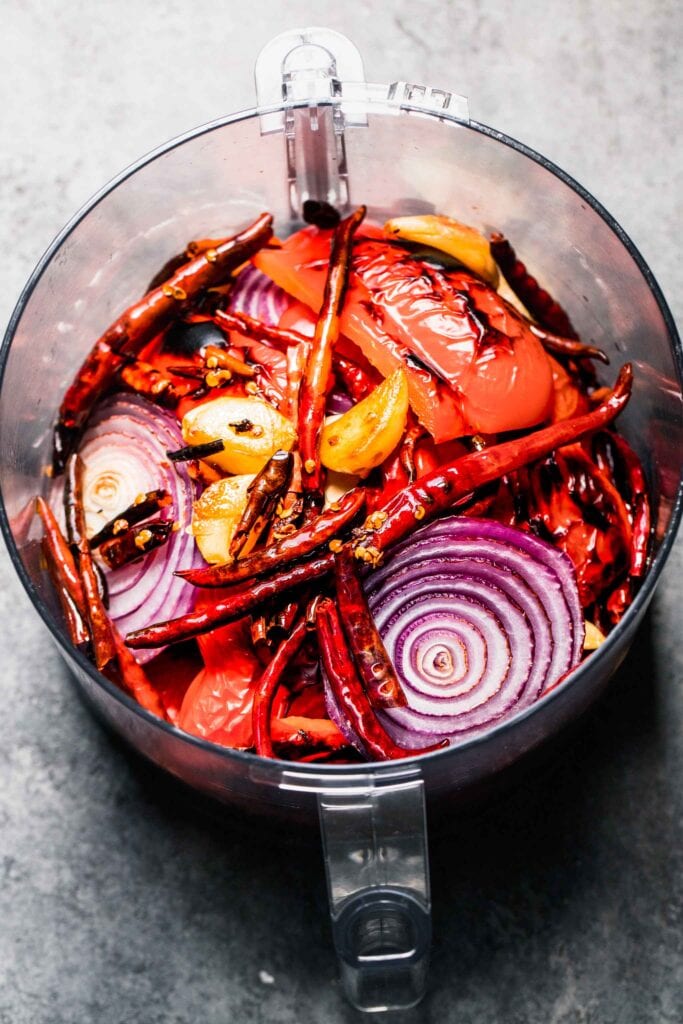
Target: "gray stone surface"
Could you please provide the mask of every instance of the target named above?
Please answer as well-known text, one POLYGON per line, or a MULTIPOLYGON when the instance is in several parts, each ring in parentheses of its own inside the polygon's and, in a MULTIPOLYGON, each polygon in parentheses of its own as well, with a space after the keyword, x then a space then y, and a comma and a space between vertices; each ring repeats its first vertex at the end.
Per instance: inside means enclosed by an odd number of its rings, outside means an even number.
MULTIPOLYGON (((681 148, 681 15, 674 0, 601 0, 500 2, 288 3, 213 4, 5 0, 2 9, 0 216, 4 258, 0 264, 0 321, 5 322, 22 284, 54 233, 100 184, 141 153, 190 126, 251 103, 251 63, 264 41, 287 26, 324 23, 351 35, 364 51, 369 79, 425 81, 469 94, 473 116, 528 142, 571 172, 604 202, 642 249, 680 320, 683 307, 681 148)), ((0 779, 0 1024, 223 1024, 227 1021, 308 1024, 359 1019, 340 998, 326 917, 320 854, 315 847, 278 848, 189 813, 91 719, 74 696, 66 671, 20 589, 3 551, 0 563, 1 664, 0 779)), ((677 543, 651 612, 618 681, 587 720, 555 769, 500 806, 458 823, 454 839, 433 842, 435 943, 430 992, 423 1006, 400 1021, 521 1024, 660 1024, 683 1021, 683 721, 681 619, 683 547, 677 543)))

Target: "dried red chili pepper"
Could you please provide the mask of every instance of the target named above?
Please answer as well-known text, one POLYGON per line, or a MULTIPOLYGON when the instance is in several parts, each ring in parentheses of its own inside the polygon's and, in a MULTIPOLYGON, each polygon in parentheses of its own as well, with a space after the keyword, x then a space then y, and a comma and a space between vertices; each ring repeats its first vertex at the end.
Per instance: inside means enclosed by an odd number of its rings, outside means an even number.
MULTIPOLYGON (((232 311, 217 311, 212 319, 215 324, 227 332, 234 331, 251 340, 267 342, 280 351, 286 351, 290 346, 302 344, 309 346, 311 339, 295 330, 282 328, 265 323, 244 313, 232 311)), ((197 318, 190 318, 194 323, 197 318)))
POLYGON ((305 557, 328 542, 353 521, 363 507, 365 496, 363 489, 354 489, 343 496, 335 506, 327 509, 296 532, 285 537, 277 543, 253 553, 236 562, 176 572, 176 574, 195 586, 208 587, 229 586, 245 580, 258 578, 305 557))
POLYGON ((91 552, 85 529, 85 516, 82 499, 83 462, 78 454, 74 454, 69 457, 66 465, 64 499, 68 540, 76 561, 83 589, 85 609, 91 636, 96 666, 102 671, 117 656, 111 626, 100 595, 91 552))
POLYGON ((100 546, 100 555, 111 569, 118 569, 145 556, 168 540, 174 525, 172 521, 164 520, 159 520, 150 522, 139 524, 104 542, 100 546))
POLYGON ((406 475, 408 483, 413 483, 416 479, 418 475, 415 459, 415 449, 418 441, 424 437, 426 433, 425 429, 417 420, 413 413, 409 411, 408 423, 404 437, 399 449, 399 459, 402 467, 406 475))
POLYGON ((328 554, 292 567, 272 577, 231 588, 210 608, 189 613, 174 620, 154 624, 128 634, 125 642, 132 648, 151 648, 192 638, 211 631, 218 626, 243 617, 289 589, 297 588, 327 574, 333 566, 333 554, 328 554))
POLYGON ((106 672, 109 677, 113 676, 113 681, 120 683, 137 701, 144 709, 164 720, 168 720, 168 716, 160 697, 143 668, 136 660, 116 628, 112 624, 111 629, 114 643, 119 674, 117 679, 110 666, 106 672))
POLYGON ((356 559, 348 546, 344 546, 335 556, 334 573, 337 603, 344 631, 366 693, 372 706, 376 708, 393 708, 407 706, 407 701, 393 665, 375 624, 358 575, 356 559))
POLYGON ((90 643, 90 634, 85 617, 80 610, 85 608, 82 585, 70 550, 63 536, 51 509, 41 496, 36 501, 36 508, 43 525, 44 533, 42 545, 48 569, 58 595, 72 643, 81 650, 86 650, 90 643))
POLYGON ((603 465, 605 460, 602 450, 605 446, 613 450, 611 470, 616 473, 614 454, 621 461, 624 479, 621 487, 617 481, 618 488, 629 508, 632 526, 630 575, 637 579, 645 574, 651 529, 651 511, 647 486, 642 465, 634 451, 620 435, 611 432, 596 436, 594 448, 599 465, 603 465))
POLYGON ((171 498, 168 492, 162 488, 139 495, 132 504, 110 520, 90 539, 90 548, 94 549, 104 542, 124 532, 129 528, 143 521, 171 504, 171 498))
POLYGON ((608 365, 610 361, 606 353, 598 347, 585 345, 574 338, 563 337, 533 323, 529 325, 530 329, 540 340, 544 348, 553 355, 557 355, 572 359, 594 359, 608 365))
POLYGON ((628 402, 632 384, 632 370, 630 364, 625 364, 611 393, 598 408, 581 416, 559 422, 521 438, 466 455, 422 478, 395 494, 381 511, 386 517, 378 528, 366 528, 357 539, 355 550, 357 557, 371 564, 378 564, 383 550, 397 542, 423 524, 449 508, 459 499, 503 475, 544 457, 552 451, 604 427, 615 418, 628 402))
POLYGON ((278 502, 287 488, 292 471, 293 457, 291 451, 277 450, 250 484, 247 491, 247 503, 229 545, 229 557, 236 560, 247 547, 251 548, 258 540, 270 521, 278 502))
POLYGON ((178 387, 169 375, 150 364, 139 360, 135 360, 122 366, 119 377, 122 383, 132 391, 166 408, 175 408, 182 399, 188 397, 193 385, 178 387))
POLYGON ((150 291, 140 300, 125 311, 105 332, 97 342, 78 371, 61 404, 54 434, 53 465, 55 472, 61 472, 97 399, 111 386, 118 371, 129 358, 138 354, 146 343, 174 316, 179 305, 215 283, 257 252, 272 236, 272 216, 263 213, 253 224, 215 248, 211 248, 183 265, 162 285, 150 291))
POLYGON ((448 746, 447 740, 419 749, 405 749, 397 745, 385 730, 376 716, 360 681, 342 629, 339 614, 332 600, 324 597, 318 604, 316 618, 318 641, 322 661, 329 685, 340 711, 347 719, 353 731, 358 737, 369 755, 377 760, 387 760, 415 756, 448 746))
POLYGON ((334 233, 323 299, 308 357, 300 391, 298 433, 302 461, 304 502, 305 514, 322 506, 322 477, 319 457, 320 435, 325 412, 326 398, 332 367, 332 355, 339 333, 339 320, 349 279, 352 242, 356 230, 365 216, 366 208, 362 205, 351 215, 340 222, 334 233))
POLYGON ((514 250, 508 240, 501 233, 493 233, 490 244, 491 253, 512 290, 541 326, 565 338, 579 339, 568 316, 564 310, 527 270, 525 264, 518 259, 514 250))
POLYGON ((170 278, 189 260, 211 249, 217 249, 229 239, 222 238, 220 239, 200 239, 190 241, 182 252, 170 258, 152 278, 147 287, 146 292, 149 292, 161 286, 170 278))
POLYGON ((217 346, 209 345, 205 349, 203 355, 205 366, 208 371, 219 369, 227 370, 237 376, 248 378, 253 378, 256 373, 255 369, 242 360, 234 356, 217 346))
POLYGON ((280 645, 265 670, 255 690, 252 711, 252 722, 256 752, 265 757, 274 757, 274 752, 270 732, 271 709, 276 690, 280 684, 284 673, 301 646, 306 636, 306 621, 302 618, 280 645))

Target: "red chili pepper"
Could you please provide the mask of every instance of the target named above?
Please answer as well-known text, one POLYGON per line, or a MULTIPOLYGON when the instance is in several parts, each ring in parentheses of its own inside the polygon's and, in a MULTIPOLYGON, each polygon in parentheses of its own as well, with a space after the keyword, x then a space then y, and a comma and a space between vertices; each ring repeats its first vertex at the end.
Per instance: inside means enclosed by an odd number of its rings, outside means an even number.
POLYGON ((211 631, 220 625, 234 621, 246 615, 287 590, 295 588, 326 575, 333 566, 333 555, 329 553, 313 560, 290 568, 272 577, 231 588, 210 608, 189 613, 174 620, 155 624, 128 634, 125 642, 132 648, 152 648, 193 638, 211 631))
POLYGON ((635 452, 620 435, 611 432, 597 438, 596 441, 606 443, 614 448, 623 465, 627 493, 622 495, 629 505, 632 530, 631 559, 630 576, 637 578, 642 576, 646 569, 651 529, 651 512, 647 486, 642 466, 635 452))
POLYGON ((108 540, 100 545, 100 555, 111 569, 118 569, 143 557, 156 548, 164 544, 168 539, 173 529, 173 522, 164 520, 144 523, 132 527, 119 535, 108 540))
POLYGON ((67 461, 64 498, 68 539, 76 560, 83 590, 85 610, 90 630, 96 667, 102 671, 117 655, 111 627, 99 590, 91 553, 85 527, 85 516, 82 500, 82 488, 83 462, 78 454, 72 454, 67 461))
POLYGON ((546 350, 554 355, 558 355, 573 359, 596 359, 607 365, 610 361, 606 353, 598 347, 585 345, 574 338, 564 337, 540 327, 536 324, 530 324, 530 329, 540 340, 546 350))
POLYGON ((125 689, 132 695, 143 708, 164 720, 168 720, 168 716, 159 695, 152 684, 144 669, 136 660, 116 628, 112 625, 111 627, 120 677, 120 681, 125 689))
POLYGON ((244 360, 232 355, 219 347, 212 345, 207 345, 204 351, 204 360, 207 370, 210 371, 220 368, 229 371, 237 376, 248 378, 253 378, 256 372, 253 367, 248 365, 244 360))
POLYGON ((195 586, 212 587, 232 585, 244 580, 259 578, 285 565, 301 559, 329 541, 354 519, 364 505, 365 495, 363 489, 353 489, 341 498, 336 508, 331 507, 298 531, 286 537, 277 543, 255 552, 236 562, 177 572, 176 574, 195 586))
POLYGON ((420 749, 404 749, 397 745, 385 730, 376 716, 360 681, 343 632, 338 612, 333 602, 327 597, 318 604, 316 621, 320 653, 327 678, 335 700, 342 714, 347 718, 354 733, 358 736, 368 755, 377 760, 388 760, 419 755, 448 745, 448 740, 420 749))
POLYGON ((166 408, 174 409, 182 399, 188 397, 194 388, 194 383, 178 387, 168 375, 151 364, 138 360, 122 365, 120 373, 120 381, 130 390, 166 408))
POLYGON ((62 402, 54 434, 53 461, 55 472, 61 472, 95 403, 113 382, 116 374, 127 359, 138 354, 143 347, 177 312, 179 305, 218 281, 258 251, 272 235, 272 216, 263 213, 251 226, 227 240, 215 249, 210 249, 184 264, 161 286, 152 290, 122 314, 99 339, 77 373, 62 402))
POLYGON ((249 544, 248 551, 256 543, 272 518, 278 502, 287 488, 291 475, 293 464, 293 457, 290 451, 278 450, 273 454, 264 467, 249 485, 247 492, 247 502, 229 545, 229 557, 236 560, 249 544))
POLYGON ((282 641, 262 676, 255 691, 252 712, 252 722, 256 752, 263 757, 274 757, 274 752, 270 732, 270 722, 272 703, 277 689, 288 666, 300 648, 306 636, 306 621, 302 618, 287 637, 282 641))
MULTIPOLYGON (((229 311, 217 311, 211 319, 218 326, 227 332, 235 331, 249 339, 267 342, 280 351, 286 352, 288 348, 301 344, 310 347, 311 339, 298 331, 270 325, 241 312, 231 310, 229 311)), ((200 322, 201 317, 191 317, 189 322, 200 322)))
POLYGON ((340 223, 334 233, 323 299, 300 390, 298 435, 302 460, 304 500, 304 508, 319 509, 322 505, 322 477, 319 457, 320 437, 325 411, 326 399, 332 368, 332 355, 339 333, 339 320, 348 283, 353 237, 365 214, 366 208, 362 206, 340 223))
POLYGON ((526 266, 518 259, 514 250, 508 240, 501 233, 495 233, 490 241, 491 253, 511 288, 531 314, 542 326, 565 338, 579 339, 567 314, 548 292, 541 287, 536 279, 528 273, 526 266))
POLYGON ((406 707, 407 701, 393 665, 375 624, 357 572, 357 563, 349 546, 344 546, 335 556, 335 579, 337 603, 344 631, 366 693, 373 708, 387 708, 406 707))
POLYGON ((189 260, 211 249, 217 249, 228 240, 222 237, 221 239, 200 239, 190 241, 183 251, 170 258, 154 276, 146 288, 147 293, 161 286, 171 277, 189 260))
POLYGON ((36 508, 42 522, 44 531, 43 548, 51 578, 58 594, 72 643, 80 649, 86 649, 90 643, 90 634, 84 614, 85 605, 82 584, 75 565, 73 557, 50 507, 41 496, 36 501, 36 508))
POLYGON ((171 497, 165 489, 158 489, 138 496, 133 503, 105 524, 90 540, 90 546, 93 550, 106 541, 124 532, 130 527, 145 520, 157 512, 171 504, 171 497))
POLYGON ((371 564, 379 564, 381 552, 450 507, 459 499, 503 475, 544 457, 554 450, 602 428, 614 419, 629 401, 632 383, 632 368, 626 363, 620 372, 614 389, 601 405, 590 413, 557 423, 521 438, 466 455, 415 482, 396 494, 381 511, 385 518, 379 527, 367 529, 357 542, 355 549, 357 557, 371 564))

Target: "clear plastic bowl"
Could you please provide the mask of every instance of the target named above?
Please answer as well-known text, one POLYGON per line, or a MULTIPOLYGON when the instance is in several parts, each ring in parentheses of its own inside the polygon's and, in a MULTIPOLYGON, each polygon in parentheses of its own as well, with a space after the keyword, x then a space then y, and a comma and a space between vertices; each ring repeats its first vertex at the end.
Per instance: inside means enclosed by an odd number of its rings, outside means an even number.
POLYGON ((256 65, 260 108, 224 118, 170 142, 121 174, 79 212, 45 253, 22 293, 7 330, 1 355, 0 470, 2 529, 18 575, 95 713, 146 757, 193 788, 229 806, 302 820, 322 820, 334 934, 347 994, 358 1008, 375 1010, 414 1004, 423 992, 428 953, 430 900, 426 858, 425 797, 457 800, 489 782, 572 721, 593 701, 620 665, 642 619, 671 546, 681 512, 681 454, 683 438, 680 341, 658 285, 634 245, 605 210, 565 173, 521 144, 469 119, 463 98, 398 82, 389 87, 364 84, 358 52, 342 37, 319 29, 277 37, 256 65), (296 224, 301 202, 308 196, 344 203, 365 202, 372 218, 428 211, 444 212, 486 230, 503 230, 529 266, 569 312, 583 339, 601 346, 610 356, 609 380, 627 358, 635 364, 634 394, 618 425, 643 460, 654 499, 654 529, 649 573, 634 603, 603 646, 563 686, 480 737, 436 753, 398 763, 324 767, 271 760, 205 743, 151 716, 99 674, 69 643, 50 583, 39 562, 31 499, 45 488, 52 425, 64 390, 96 337, 133 300, 162 263, 194 237, 226 235, 268 209, 284 235, 296 224))

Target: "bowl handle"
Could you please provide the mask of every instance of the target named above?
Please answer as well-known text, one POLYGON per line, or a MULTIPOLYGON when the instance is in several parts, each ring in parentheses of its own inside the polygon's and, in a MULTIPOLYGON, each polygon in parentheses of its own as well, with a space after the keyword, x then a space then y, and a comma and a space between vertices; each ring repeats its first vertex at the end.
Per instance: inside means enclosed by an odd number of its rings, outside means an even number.
POLYGON ((357 1009, 368 1012, 408 1008, 417 1004, 424 995, 431 939, 431 918, 424 785, 417 769, 409 769, 405 780, 386 783, 376 776, 353 777, 353 785, 319 792, 318 801, 334 941, 339 960, 341 979, 347 998, 357 1009))

